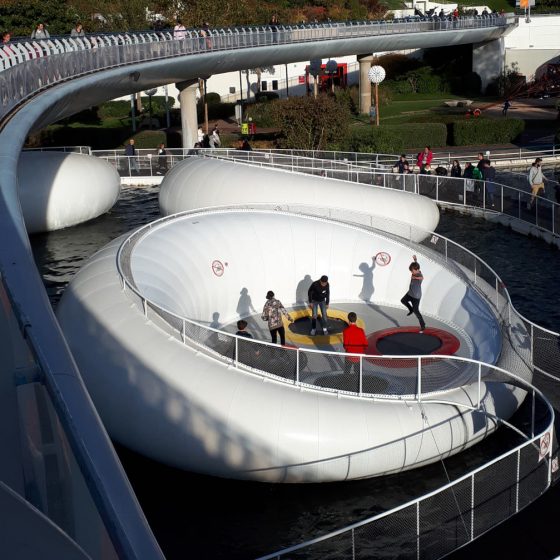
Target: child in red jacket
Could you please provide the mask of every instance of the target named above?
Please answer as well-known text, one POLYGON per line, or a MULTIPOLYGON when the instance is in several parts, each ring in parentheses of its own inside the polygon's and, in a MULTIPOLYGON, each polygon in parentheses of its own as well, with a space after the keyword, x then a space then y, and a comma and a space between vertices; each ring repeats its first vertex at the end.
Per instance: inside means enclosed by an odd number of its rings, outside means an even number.
MULTIPOLYGON (((364 330, 356 325, 357 317, 356 312, 350 312, 348 315, 349 326, 343 331, 343 344, 345 352, 355 354, 365 354, 367 349, 368 343, 364 330)), ((356 356, 347 356, 345 360, 345 373, 352 373, 352 369, 355 373, 359 373, 359 365, 360 359, 356 356)))

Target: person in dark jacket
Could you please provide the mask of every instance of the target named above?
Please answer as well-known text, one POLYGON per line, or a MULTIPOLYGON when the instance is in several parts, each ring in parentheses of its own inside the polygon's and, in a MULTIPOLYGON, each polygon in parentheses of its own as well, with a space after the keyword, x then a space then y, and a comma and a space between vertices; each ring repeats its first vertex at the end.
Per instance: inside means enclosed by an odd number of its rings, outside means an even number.
POLYGON ((486 206, 495 207, 494 200, 496 171, 494 167, 491 166, 491 162, 489 160, 485 160, 483 171, 483 176, 485 183, 486 194, 487 194, 486 206))
POLYGON ((469 161, 465 165, 463 173, 463 177, 465 180, 465 184, 466 198, 465 202, 468 204, 472 204, 474 201, 474 188, 475 182, 473 177, 473 173, 474 167, 469 161))
MULTIPOLYGON (((356 312, 350 312, 348 315, 348 322, 349 326, 343 331, 343 346, 346 353, 355 354, 365 354, 368 346, 368 342, 364 330, 356 325, 357 317, 356 312)), ((359 357, 353 356, 347 356, 345 360, 345 373, 352 373, 352 369, 355 373, 359 373, 359 357)))
POLYGON ((450 176, 453 177, 459 178, 462 176, 462 172, 460 164, 458 160, 454 160, 450 171, 450 176))
POLYGON ((409 164, 406 158, 406 154, 402 154, 397 162, 396 162, 394 167, 397 168, 397 172, 401 174, 405 173, 409 173, 409 164))
POLYGON ((328 325, 327 310, 330 300, 330 287, 327 276, 323 275, 320 279, 313 282, 309 288, 308 293, 308 303, 312 310, 312 327, 310 333, 313 337, 316 333, 316 328, 319 307, 321 311, 321 321, 323 328, 323 334, 328 334, 328 325))

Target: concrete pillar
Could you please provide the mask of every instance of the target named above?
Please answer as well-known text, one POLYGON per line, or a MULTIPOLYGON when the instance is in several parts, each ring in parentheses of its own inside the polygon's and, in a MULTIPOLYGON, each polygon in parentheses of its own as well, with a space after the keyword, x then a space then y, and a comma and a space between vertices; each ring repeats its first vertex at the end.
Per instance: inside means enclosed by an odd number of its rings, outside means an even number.
POLYGON ((181 114, 182 136, 182 142, 183 148, 192 148, 197 141, 198 122, 197 119, 197 101, 196 92, 199 86, 198 80, 194 81, 188 81, 177 83, 176 86, 179 91, 179 97, 181 114))
POLYGON ((481 91, 484 94, 487 85, 504 71, 504 60, 505 54, 503 38, 499 38, 488 42, 473 44, 472 65, 472 71, 477 73, 480 77, 482 82, 481 91))
POLYGON ((368 76, 368 72, 372 65, 374 57, 371 55, 360 55, 357 57, 359 64, 359 85, 360 101, 359 110, 361 114, 369 114, 371 106, 371 83, 368 76))

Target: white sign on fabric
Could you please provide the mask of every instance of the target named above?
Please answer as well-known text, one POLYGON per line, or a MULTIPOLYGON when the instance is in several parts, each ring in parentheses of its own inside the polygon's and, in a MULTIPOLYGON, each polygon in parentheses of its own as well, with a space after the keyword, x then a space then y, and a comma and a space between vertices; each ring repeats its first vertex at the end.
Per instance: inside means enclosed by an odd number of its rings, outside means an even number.
POLYGON ((552 439, 551 432, 547 432, 540 438, 539 449, 539 462, 545 458, 548 455, 552 439))

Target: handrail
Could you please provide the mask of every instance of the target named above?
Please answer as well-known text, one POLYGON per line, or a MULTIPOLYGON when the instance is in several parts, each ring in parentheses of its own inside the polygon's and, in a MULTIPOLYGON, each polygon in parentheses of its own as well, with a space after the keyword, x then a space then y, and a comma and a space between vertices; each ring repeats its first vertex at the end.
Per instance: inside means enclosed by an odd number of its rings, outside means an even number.
POLYGON ((455 22, 439 21, 389 23, 369 22, 347 22, 334 25, 311 25, 296 27, 280 26, 275 32, 268 27, 258 28, 244 28, 236 33, 222 34, 212 29, 205 38, 190 32, 179 38, 166 33, 136 34, 127 32, 115 34, 94 34, 79 38, 43 39, 19 42, 0 48, 0 97, 0 114, 5 115, 18 105, 42 90, 69 78, 77 77, 93 72, 141 62, 153 61, 187 55, 197 55, 223 51, 315 42, 363 38, 398 33, 414 33, 488 29, 504 27, 515 24, 518 18, 512 15, 496 16, 479 19, 468 16, 463 17, 455 22))
MULTIPOLYGON (((493 367, 473 359, 444 356, 377 356, 358 354, 349 354, 359 359, 360 369, 355 391, 342 390, 336 387, 317 387, 301 380, 300 373, 301 356, 309 353, 340 358, 347 354, 309 349, 281 348, 268 342, 251 339, 241 339, 237 336, 184 317, 162 307, 152 300, 143 296, 125 270, 125 261, 136 243, 150 232, 170 221, 182 218, 189 218, 202 214, 226 212, 225 207, 193 211, 186 211, 159 219, 137 230, 120 245, 116 259, 117 268, 124 289, 128 288, 139 298, 145 315, 153 308, 177 333, 177 337, 185 343, 187 339, 198 347, 224 358, 235 367, 248 367, 257 374, 274 378, 280 381, 320 391, 342 393, 370 399, 407 400, 421 401, 426 396, 446 393, 457 388, 456 386, 436 389, 421 389, 424 367, 433 365, 436 361, 453 360, 466 362, 478 366, 478 384, 482 383, 480 372, 482 367, 493 367), (408 364, 417 363, 417 375, 414 381, 415 392, 396 391, 392 386, 389 393, 369 392, 363 390, 364 363, 375 363, 386 367, 394 359, 408 364), (262 370, 262 361, 250 355, 244 361, 239 358, 240 343, 245 349, 256 345, 267 350, 268 355, 275 354, 284 360, 280 372, 276 367, 262 370), (228 343, 215 343, 213 348, 208 340, 226 339, 228 343)), ((516 314, 507 291, 498 275, 481 259, 458 244, 433 232, 424 232, 426 236, 434 235, 445 242, 445 261, 449 253, 448 246, 454 246, 475 259, 474 274, 472 281, 463 274, 462 279, 466 282, 473 282, 480 294, 482 278, 492 278, 486 282, 495 293, 483 294, 494 309, 497 317, 506 328, 511 327, 512 313, 516 314), (500 306, 500 298, 505 299, 505 306, 500 306)), ((309 216, 313 209, 304 205, 289 205, 289 212, 281 211, 277 205, 267 205, 275 207, 275 212, 294 214, 294 207, 309 216)), ((261 211, 266 205, 255 204, 251 209, 236 207, 240 211, 254 211, 257 206, 261 211)), ((351 222, 348 214, 359 215, 359 211, 345 214, 346 223, 353 223, 355 228, 359 221, 351 222)), ((391 222, 401 228, 404 224, 384 218, 384 222, 391 222)), ((412 231, 423 231, 406 223, 411 235, 412 231)), ((323 220, 315 214, 312 219, 323 220)), ((468 375, 473 378, 473 371, 468 375)), ((407 386, 401 382, 401 387, 407 386)))
MULTIPOLYGON (((472 519, 476 510, 474 501, 476 476, 511 457, 517 461, 517 476, 512 482, 515 486, 517 512, 529 503, 525 497, 521 504, 519 497, 522 493, 524 481, 520 477, 521 472, 527 472, 529 468, 537 470, 541 458, 536 459, 545 434, 550 434, 554 424, 554 410, 542 392, 521 377, 502 368, 465 358, 456 358, 458 362, 475 364, 478 370, 476 374, 479 397, 470 406, 452 399, 444 400, 437 398, 438 392, 424 393, 420 390, 408 400, 408 396, 401 396, 401 402, 415 402, 418 406, 433 403, 463 406, 469 410, 477 410, 487 415, 491 419, 500 422, 499 418, 486 413, 481 396, 481 385, 485 379, 481 372, 482 368, 498 373, 501 381, 522 389, 533 396, 533 411, 536 396, 542 401, 547 410, 547 422, 545 428, 536 433, 534 412, 531 417, 531 425, 526 434, 505 422, 504 423, 523 435, 527 441, 474 469, 438 489, 377 515, 311 540, 261 557, 262 560, 287 557, 294 552, 351 533, 353 540, 355 531, 382 519, 388 519, 394 514, 414 507, 418 508, 430 498, 444 496, 447 491, 455 492, 455 488, 461 488, 466 481, 470 484, 472 489, 468 494, 471 498, 464 508, 465 513, 472 519), (534 454, 529 458, 526 450, 534 454)), ((120 245, 117 255, 117 265, 124 289, 129 289, 141 299, 145 314, 153 302, 148 303, 136 288, 133 280, 128 280, 122 266, 122 262, 126 245, 142 239, 151 230, 180 217, 194 217, 202 213, 227 211, 223 208, 212 210, 204 209, 181 213, 163 218, 138 230, 120 245)), ((546 476, 539 480, 535 492, 542 493, 551 485, 552 453, 552 446, 549 446, 543 458, 546 476)), ((235 341, 234 352, 234 366, 239 367, 237 358, 243 350, 242 344, 247 348, 256 343, 264 347, 271 347, 269 343, 251 340, 233 335, 229 335, 235 341)), ((420 356, 397 356, 392 358, 402 360, 434 362, 439 359, 452 361, 454 357, 420 356)), ((474 522, 470 522, 469 541, 479 536, 480 525, 475 532, 474 522)), ((200 325, 196 325, 213 332, 217 336, 229 336, 226 332, 200 325)), ((421 387, 421 372, 418 373, 417 387, 421 387)), ((367 356, 351 354, 362 360, 368 360, 367 356)), ((457 502, 459 513, 463 510, 463 505, 457 502)), ((509 300, 509 295, 504 288, 503 296, 509 300)), ((183 326, 181 333, 183 337, 188 334, 183 326)), ((307 386, 305 390, 314 390, 317 388, 307 386)), ((452 246, 461 246, 449 240, 452 246)), ((469 254, 482 261, 469 251, 464 250, 469 254)), ((165 315, 174 315, 165 309, 165 315)), ((309 350, 314 354, 321 353, 316 350, 309 350)), ((340 353, 327 352, 332 356, 340 353)), ((377 359, 388 359, 387 355, 377 359)), ((416 541, 416 546, 421 547, 420 543, 416 541)), ((420 519, 418 512, 414 517, 420 519)), ((428 423, 427 430, 431 430, 428 423)), ((458 495, 465 495, 464 491, 458 495)), ((400 515, 397 521, 401 522, 400 515)), ((342 554, 341 558, 348 557, 342 554)), ((508 315, 512 309, 508 309, 508 315)), ((127 251, 132 247, 127 247, 127 251)))
POLYGON ((473 207, 509 215, 555 235, 560 234, 560 204, 540 195, 533 197, 530 192, 493 181, 492 185, 499 192, 489 195, 488 181, 444 176, 416 174, 401 174, 353 167, 336 160, 337 169, 326 169, 326 163, 332 165, 331 160, 323 160, 320 165, 304 166, 297 163, 301 161, 310 161, 312 158, 292 158, 285 165, 280 161, 275 162, 273 157, 259 161, 255 161, 260 152, 247 152, 231 151, 232 157, 220 155, 210 150, 205 156, 230 161, 237 164, 244 164, 267 168, 272 167, 293 173, 320 175, 325 178, 373 185, 377 187, 396 189, 423 195, 433 199, 437 202, 467 207, 473 207), (526 203, 535 198, 535 223, 522 217, 526 203), (508 199, 514 215, 505 211, 508 199), (471 194, 477 204, 468 204, 467 200, 471 194), (473 191, 469 190, 468 185, 472 186, 473 191), (552 228, 546 228, 549 222, 552 228), (545 217, 540 216, 544 210, 545 217))
MULTIPOLYGON (((471 470, 455 480, 444 485, 417 498, 378 514, 308 541, 268 554, 261 556, 256 560, 280 560, 284 556, 322 542, 326 541, 368 525, 407 509, 413 506, 417 506, 433 497, 439 496, 467 481, 471 482, 472 489, 471 493, 474 497, 474 481, 476 474, 481 473, 512 455, 517 454, 519 467, 521 451, 532 445, 536 451, 545 434, 551 434, 554 427, 554 411, 550 404, 544 396, 537 388, 533 388, 535 393, 539 395, 548 408, 551 418, 546 428, 533 437, 521 444, 482 465, 471 470)), ((547 454, 544 458, 547 463, 547 479, 545 487, 541 490, 541 494, 548 489, 551 483, 552 455, 552 446, 550 445, 547 454)), ((469 541, 475 540, 474 529, 471 522, 471 533, 469 541)), ((516 512, 522 509, 517 502, 516 512)), ((468 513, 474 515, 474 506, 468 513)), ((520 482, 518 477, 517 483, 518 487, 520 482)))
MULTIPOLYGON (((399 160, 401 154, 393 154, 320 150, 265 148, 260 148, 253 151, 253 153, 287 155, 317 159, 341 161, 345 161, 349 163, 392 166, 399 160)), ((535 159, 536 157, 556 159, 560 158, 560 145, 552 144, 547 150, 543 145, 523 146, 513 152, 510 148, 496 149, 492 150, 490 157, 493 164, 505 161, 511 166, 515 165, 511 160, 535 159)), ((461 151, 453 152, 440 152, 434 151, 433 162, 443 164, 449 168, 453 159, 457 159, 461 162, 476 162, 478 152, 461 151)), ((179 156, 192 155, 194 151, 203 154, 210 150, 218 153, 236 151, 232 148, 166 148, 168 155, 179 156)), ((124 148, 103 150, 103 149, 92 150, 92 154, 101 157, 115 157, 124 156, 124 148)), ((139 156, 155 155, 155 149, 137 149, 136 151, 139 156)), ((406 154, 409 163, 415 161, 415 154, 406 154)), ((520 166, 524 165, 524 162, 520 162, 520 166)))

